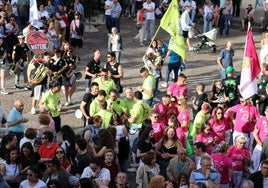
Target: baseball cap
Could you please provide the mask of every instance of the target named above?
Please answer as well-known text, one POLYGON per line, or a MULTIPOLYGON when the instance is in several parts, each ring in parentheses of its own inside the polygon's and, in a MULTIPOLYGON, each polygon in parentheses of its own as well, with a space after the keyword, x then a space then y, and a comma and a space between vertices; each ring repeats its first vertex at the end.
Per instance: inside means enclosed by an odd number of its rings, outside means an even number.
POLYGON ((228 66, 225 71, 227 74, 232 73, 235 71, 234 67, 232 66, 228 66))
POLYGON ((201 107, 202 110, 211 110, 212 109, 209 103, 203 103, 201 107))

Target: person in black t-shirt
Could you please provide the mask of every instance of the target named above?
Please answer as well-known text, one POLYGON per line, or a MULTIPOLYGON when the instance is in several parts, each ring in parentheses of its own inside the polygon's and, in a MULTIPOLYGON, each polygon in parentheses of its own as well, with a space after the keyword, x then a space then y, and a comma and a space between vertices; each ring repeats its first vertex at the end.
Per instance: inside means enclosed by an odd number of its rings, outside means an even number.
POLYGON ((95 49, 94 51, 94 55, 92 60, 88 62, 85 68, 85 85, 86 91, 87 93, 91 92, 89 90, 90 83, 91 85, 92 78, 96 78, 100 71, 100 63, 101 51, 99 49, 95 49))
POLYGON ((99 87, 98 83, 94 82, 92 82, 90 86, 90 93, 87 93, 87 91, 84 95, 80 105, 80 109, 83 114, 84 126, 87 124, 88 120, 90 117, 89 110, 91 102, 97 97, 99 91, 99 87))
POLYGON ((199 83, 198 85, 197 83, 196 89, 197 95, 192 97, 192 99, 191 97, 193 107, 192 109, 193 113, 193 117, 194 119, 196 115, 201 109, 201 107, 204 102, 208 102, 208 97, 206 93, 204 93, 205 85, 201 83, 199 83))

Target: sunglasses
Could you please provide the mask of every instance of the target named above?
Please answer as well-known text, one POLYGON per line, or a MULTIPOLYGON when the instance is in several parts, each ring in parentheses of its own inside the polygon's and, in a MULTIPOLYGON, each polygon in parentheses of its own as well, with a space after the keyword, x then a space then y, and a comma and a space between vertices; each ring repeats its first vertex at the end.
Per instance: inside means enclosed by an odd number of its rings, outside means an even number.
POLYGON ((224 113, 222 112, 217 112, 218 115, 222 115, 224 113))
POLYGON ((65 152, 61 151, 56 151, 56 154, 63 154, 65 152))
POLYGON ((177 104, 180 106, 183 104, 179 103, 177 104))
POLYGON ((154 116, 155 119, 158 119, 160 117, 158 116, 154 116))

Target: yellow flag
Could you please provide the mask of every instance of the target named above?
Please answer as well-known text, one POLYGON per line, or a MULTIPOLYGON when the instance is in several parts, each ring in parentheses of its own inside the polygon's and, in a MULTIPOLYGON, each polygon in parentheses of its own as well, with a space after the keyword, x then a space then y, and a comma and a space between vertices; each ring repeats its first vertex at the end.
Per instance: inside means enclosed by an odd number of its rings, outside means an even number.
POLYGON ((160 26, 166 31, 170 34, 171 38, 169 42, 169 46, 168 48, 172 50, 182 57, 184 60, 186 56, 185 44, 184 39, 180 34, 179 36, 179 31, 181 31, 180 20, 180 15, 179 11, 178 0, 172 0, 167 10, 162 18, 160 22, 160 26))

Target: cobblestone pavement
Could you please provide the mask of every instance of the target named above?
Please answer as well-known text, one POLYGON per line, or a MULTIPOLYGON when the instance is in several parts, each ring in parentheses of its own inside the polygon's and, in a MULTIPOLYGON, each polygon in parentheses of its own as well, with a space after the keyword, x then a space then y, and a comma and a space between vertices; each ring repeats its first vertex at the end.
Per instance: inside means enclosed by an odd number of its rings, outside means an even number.
MULTIPOLYGON (((195 87, 198 82, 202 82, 207 86, 206 91, 210 90, 212 82, 214 79, 218 78, 218 68, 216 63, 216 59, 218 56, 219 50, 225 47, 227 41, 230 40, 234 42, 235 55, 234 58, 234 65, 237 71, 241 71, 241 64, 243 56, 243 52, 246 32, 242 32, 235 30, 231 30, 229 37, 219 36, 215 42, 217 46, 217 51, 215 54, 205 53, 196 54, 192 52, 188 52, 187 55, 186 69, 184 72, 188 77, 187 82, 190 92, 189 96, 191 96, 195 90, 195 87)), ((123 50, 121 60, 124 70, 124 78, 122 82, 123 87, 130 86, 134 88, 141 85, 142 81, 139 75, 139 69, 143 66, 142 57, 146 51, 146 47, 140 47, 138 43, 133 43, 132 39, 137 33, 135 26, 135 22, 133 19, 123 18, 121 20, 121 33, 123 37, 123 50)), ((24 110, 25 117, 29 118, 30 120, 27 125, 32 126, 36 125, 38 115, 31 115, 30 111, 31 109, 31 99, 30 97, 31 91, 13 89, 14 83, 13 78, 8 74, 6 83, 7 89, 10 93, 9 95, 0 95, 0 101, 6 115, 12 107, 15 99, 19 99, 23 100, 25 105, 24 110)), ((104 25, 96 26, 100 31, 97 33, 86 33, 86 39, 84 43, 83 54, 81 61, 78 66, 78 70, 83 72, 83 69, 87 62, 92 56, 94 49, 99 48, 102 52, 101 62, 104 64, 107 50, 107 33, 104 25)), ((64 107, 61 117, 62 119, 62 125, 67 124, 76 129, 76 133, 83 125, 82 120, 75 118, 74 111, 79 108, 80 102, 85 91, 84 86, 84 76, 82 79, 77 82, 78 86, 73 98, 76 104, 68 107, 64 107)), ((168 35, 164 30, 160 29, 156 37, 157 39, 161 39, 168 41, 168 35)), ((254 33, 255 44, 259 52, 260 45, 260 41, 263 36, 259 33, 254 33)), ((165 93, 165 89, 159 88, 160 92, 157 97, 160 97, 165 93)), ((62 105, 66 102, 63 93, 61 93, 62 97, 62 105)), ((193 44, 199 43, 200 39, 194 39, 193 44)), ((156 22, 156 30, 159 23, 159 19, 156 22)), ((163 69, 163 77, 165 74, 165 66, 163 69)), ((132 174, 131 179, 135 178, 132 174)))

